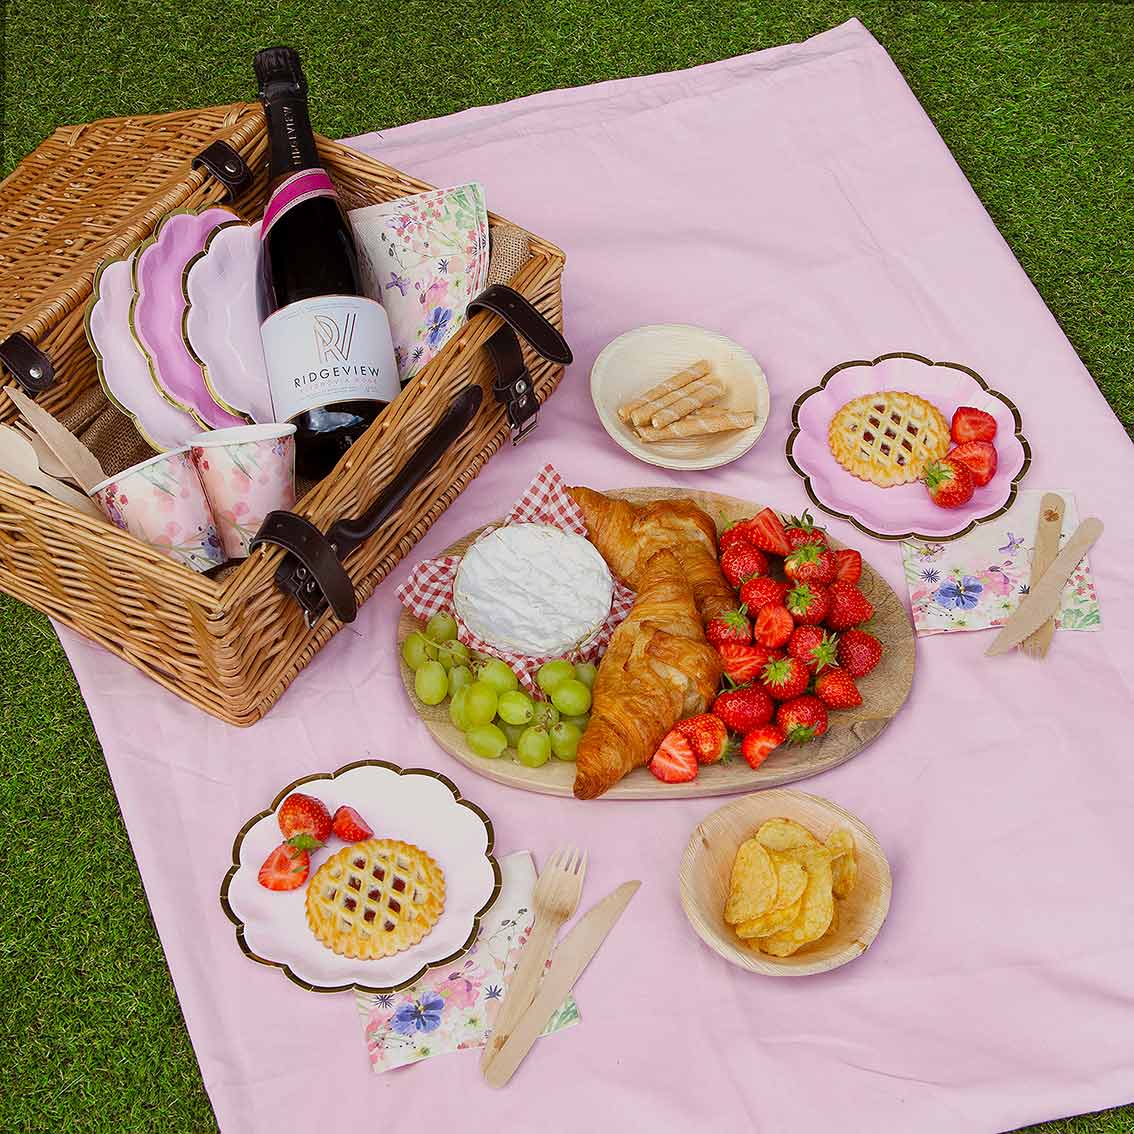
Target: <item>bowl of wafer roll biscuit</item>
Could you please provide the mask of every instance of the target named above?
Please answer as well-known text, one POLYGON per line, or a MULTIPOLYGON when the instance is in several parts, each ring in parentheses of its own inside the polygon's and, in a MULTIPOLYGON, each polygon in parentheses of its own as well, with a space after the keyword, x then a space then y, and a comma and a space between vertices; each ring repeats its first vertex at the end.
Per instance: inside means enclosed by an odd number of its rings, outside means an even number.
POLYGON ((768 382, 759 364, 745 348, 720 333, 684 324, 657 324, 639 327, 616 338, 600 352, 591 370, 591 397, 604 428, 620 446, 646 463, 673 469, 710 469, 732 462, 748 451, 763 432, 769 413, 768 382))

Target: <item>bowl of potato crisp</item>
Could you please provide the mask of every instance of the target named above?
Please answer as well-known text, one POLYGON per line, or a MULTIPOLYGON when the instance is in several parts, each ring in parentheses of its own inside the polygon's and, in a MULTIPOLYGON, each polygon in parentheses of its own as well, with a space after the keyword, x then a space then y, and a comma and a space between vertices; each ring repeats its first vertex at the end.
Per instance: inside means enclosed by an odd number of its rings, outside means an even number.
POLYGON ((890 907, 891 877, 888 862, 876 837, 862 821, 826 799, 792 790, 767 790, 738 799, 716 810, 696 827, 685 850, 679 875, 682 904, 691 926, 707 945, 731 963, 754 972, 775 976, 801 976, 830 971, 860 956, 876 938, 890 907))

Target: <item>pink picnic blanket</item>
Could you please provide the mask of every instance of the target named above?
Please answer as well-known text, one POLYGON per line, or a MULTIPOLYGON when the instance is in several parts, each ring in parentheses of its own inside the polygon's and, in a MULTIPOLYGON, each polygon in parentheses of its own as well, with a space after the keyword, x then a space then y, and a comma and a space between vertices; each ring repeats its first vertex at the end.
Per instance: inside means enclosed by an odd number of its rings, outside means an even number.
MULTIPOLYGON (((214 721, 69 632, 62 633, 101 740, 209 1095, 225 1132, 318 1130, 457 1131, 697 1130, 859 1134, 994 1131, 1134 1099, 1134 900, 1128 860, 1134 809, 1131 555, 1134 550, 1134 456, 1129 441, 887 54, 856 20, 807 41, 686 71, 554 92, 358 138, 355 146, 439 185, 481 180, 492 208, 566 248, 566 326, 576 359, 531 441, 503 450, 261 724, 244 731, 214 721), (878 834, 894 870, 893 908, 879 938, 862 958, 831 974, 794 980, 759 977, 730 966, 696 938, 679 907, 677 868, 690 832, 721 800, 580 803, 509 790, 477 777, 442 753, 410 710, 395 665, 396 589, 415 562, 502 513, 545 462, 596 488, 658 483, 707 488, 799 511, 806 495, 783 457, 792 401, 835 363, 901 349, 969 364, 1018 403, 1035 453, 1028 485, 1073 488, 1083 515, 1099 514, 1109 526, 1091 559, 1106 620, 1101 634, 1058 634, 1047 662, 982 657, 988 634, 921 639, 911 700, 880 741, 846 765, 800 786, 858 813, 878 834), (505 1091, 485 1087, 474 1056, 449 1056, 379 1077, 371 1075, 352 997, 309 994, 242 957, 216 897, 238 827, 293 778, 369 756, 441 769, 494 818, 500 853, 575 843, 591 851, 584 906, 632 876, 644 886, 578 986, 583 1025, 544 1040, 505 1091), (589 402, 587 375, 599 348, 628 327, 678 321, 719 329, 751 349, 769 375, 772 410, 766 433, 746 458, 714 472, 673 475, 635 461, 607 439, 589 402)), ((900 551, 832 521, 834 535, 857 546, 902 594, 900 551)))

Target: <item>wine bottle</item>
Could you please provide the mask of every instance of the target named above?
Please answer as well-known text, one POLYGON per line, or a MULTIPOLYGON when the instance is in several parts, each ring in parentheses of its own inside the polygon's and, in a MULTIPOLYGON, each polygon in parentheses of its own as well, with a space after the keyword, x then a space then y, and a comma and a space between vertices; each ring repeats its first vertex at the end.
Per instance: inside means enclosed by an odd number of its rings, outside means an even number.
POLYGON ((254 64, 267 121, 269 144, 269 196, 261 227, 260 274, 261 337, 276 421, 296 424, 296 471, 308 479, 323 477, 400 389, 388 318, 380 303, 364 295, 354 238, 328 174, 320 164, 307 108, 307 85, 295 50, 276 46, 256 53, 254 64))

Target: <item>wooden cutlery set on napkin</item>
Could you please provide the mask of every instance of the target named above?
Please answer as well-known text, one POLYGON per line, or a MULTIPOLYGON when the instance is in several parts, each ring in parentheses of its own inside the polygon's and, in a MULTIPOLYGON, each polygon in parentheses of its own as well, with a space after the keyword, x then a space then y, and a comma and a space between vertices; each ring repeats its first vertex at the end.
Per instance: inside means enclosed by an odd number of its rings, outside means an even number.
POLYGON ((587 866, 586 853, 570 848, 553 853, 539 876, 533 895, 535 923, 522 951, 480 1062, 486 1082, 495 1087, 505 1086, 595 954, 641 884, 638 880, 625 882, 589 910, 556 947, 557 933, 578 907, 587 866))
POLYGON ((1081 522, 1061 551, 1059 545, 1065 503, 1058 494, 1048 493, 1042 499, 1036 532, 1035 549, 1028 593, 1015 612, 1011 615, 986 651, 986 656, 997 656, 1019 646, 1026 655, 1038 659, 1045 657, 1053 636, 1055 615, 1059 608, 1064 586, 1084 556, 1102 534, 1104 524, 1093 516, 1081 522))

